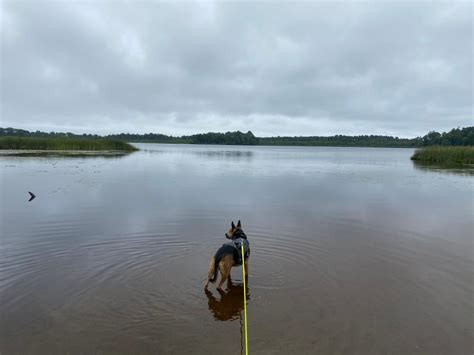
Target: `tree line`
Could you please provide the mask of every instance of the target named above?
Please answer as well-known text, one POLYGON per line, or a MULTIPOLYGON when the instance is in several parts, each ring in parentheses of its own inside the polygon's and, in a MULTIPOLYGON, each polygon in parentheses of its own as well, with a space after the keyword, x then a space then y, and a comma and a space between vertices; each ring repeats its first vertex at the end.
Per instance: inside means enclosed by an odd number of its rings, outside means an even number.
POLYGON ((131 142, 163 143, 178 144, 211 144, 234 145, 261 145, 296 146, 343 146, 366 147, 416 147, 440 145, 447 146, 474 146, 474 126, 461 128, 455 128, 448 132, 439 133, 435 131, 431 131, 423 137, 405 138, 377 135, 363 135, 355 136, 337 135, 327 137, 323 136, 257 137, 250 131, 244 133, 239 131, 222 133, 211 133, 177 136, 170 136, 156 133, 136 134, 125 133, 103 136, 92 134, 85 134, 79 135, 68 132, 43 132, 39 131, 31 132, 23 129, 7 128, 0 128, 0 136, 67 138, 96 139, 110 139, 131 142))
POLYGON ((435 131, 430 132, 422 138, 423 146, 432 146, 436 145, 449 146, 470 146, 474 145, 474 127, 470 126, 472 127, 457 128, 450 130, 452 131, 440 133, 435 131))

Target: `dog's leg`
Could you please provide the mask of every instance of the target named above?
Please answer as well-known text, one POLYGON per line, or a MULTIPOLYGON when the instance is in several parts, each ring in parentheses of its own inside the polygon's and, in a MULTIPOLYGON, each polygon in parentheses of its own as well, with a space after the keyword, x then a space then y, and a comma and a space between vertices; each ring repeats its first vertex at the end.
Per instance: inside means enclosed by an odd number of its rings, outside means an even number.
POLYGON ((229 275, 229 271, 226 265, 227 264, 222 264, 221 263, 222 267, 220 267, 221 277, 219 284, 217 288, 221 290, 222 290, 222 287, 221 287, 226 280, 227 280, 229 275))
POLYGON ((244 260, 245 274, 247 280, 249 273, 249 271, 248 258, 244 260))
POLYGON ((225 281, 227 280, 230 275, 230 271, 232 266, 232 255, 223 258, 219 264, 219 268, 221 275, 220 283, 219 284, 217 288, 222 290, 221 286, 222 286, 225 281))

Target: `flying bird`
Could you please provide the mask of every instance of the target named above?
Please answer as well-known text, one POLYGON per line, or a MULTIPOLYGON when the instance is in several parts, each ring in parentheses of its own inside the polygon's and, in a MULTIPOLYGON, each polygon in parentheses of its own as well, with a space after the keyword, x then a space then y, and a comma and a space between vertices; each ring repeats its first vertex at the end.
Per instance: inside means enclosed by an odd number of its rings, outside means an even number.
POLYGON ((30 195, 30 199, 27 201, 29 202, 36 198, 36 195, 29 191, 28 192, 30 195))

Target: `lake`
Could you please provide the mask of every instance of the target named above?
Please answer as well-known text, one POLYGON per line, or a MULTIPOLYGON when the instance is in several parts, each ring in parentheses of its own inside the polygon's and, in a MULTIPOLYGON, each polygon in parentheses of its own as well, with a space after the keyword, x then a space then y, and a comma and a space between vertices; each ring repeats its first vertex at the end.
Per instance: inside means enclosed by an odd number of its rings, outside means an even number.
POLYGON ((210 258, 223 243, 231 221, 241 220, 251 246, 248 304, 249 352, 259 354, 473 354, 473 239, 473 176, 465 173, 419 168, 410 161, 413 149, 222 146, 136 144, 142 150, 124 157, 0 157, 1 236, 0 283, 0 354, 172 353, 239 354, 242 349, 243 294, 241 268, 233 268, 228 293, 221 296, 212 284, 207 292, 203 289, 210 258), (38 196, 28 203, 28 191, 38 196))

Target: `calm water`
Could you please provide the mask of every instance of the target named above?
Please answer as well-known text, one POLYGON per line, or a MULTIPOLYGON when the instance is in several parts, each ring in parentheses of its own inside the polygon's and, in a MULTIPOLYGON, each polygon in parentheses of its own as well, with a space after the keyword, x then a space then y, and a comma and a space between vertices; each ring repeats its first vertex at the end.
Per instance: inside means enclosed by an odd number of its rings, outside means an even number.
POLYGON ((142 151, 120 158, 25 158, 1 157, 0 354, 173 353, 240 354, 243 299, 240 269, 233 268, 233 283, 224 297, 212 285, 206 294, 203 287, 210 257, 223 242, 231 220, 241 219, 251 243, 248 311, 250 352, 266 354, 473 354, 473 176, 416 168, 410 160, 411 149, 186 146, 141 144, 142 151), (36 193, 37 199, 28 203, 27 190, 36 193))

